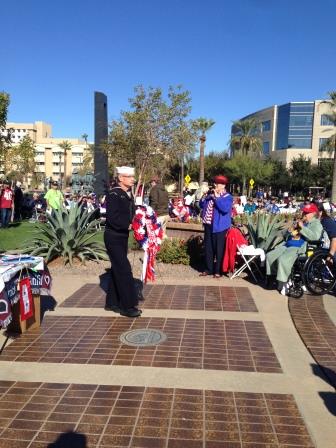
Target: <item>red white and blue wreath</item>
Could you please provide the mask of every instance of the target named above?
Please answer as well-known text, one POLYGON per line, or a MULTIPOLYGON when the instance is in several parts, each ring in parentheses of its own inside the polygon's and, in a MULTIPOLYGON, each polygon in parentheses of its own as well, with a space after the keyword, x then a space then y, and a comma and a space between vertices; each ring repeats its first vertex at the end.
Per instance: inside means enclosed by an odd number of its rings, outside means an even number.
POLYGON ((155 271, 154 267, 156 256, 160 248, 162 242, 163 232, 162 227, 160 222, 158 222, 156 214, 150 206, 138 206, 135 213, 132 224, 132 228, 134 233, 134 237, 144 251, 144 257, 142 279, 144 283, 155 280, 155 271))

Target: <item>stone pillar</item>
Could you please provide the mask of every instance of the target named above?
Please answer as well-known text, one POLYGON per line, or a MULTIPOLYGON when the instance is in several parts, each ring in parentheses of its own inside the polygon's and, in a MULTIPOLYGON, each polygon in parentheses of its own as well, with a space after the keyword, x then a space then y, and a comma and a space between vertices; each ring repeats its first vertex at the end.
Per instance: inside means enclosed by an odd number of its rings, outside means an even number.
POLYGON ((95 135, 94 158, 94 173, 95 179, 94 190, 97 195, 101 195, 105 193, 109 183, 108 160, 107 154, 102 150, 101 145, 107 142, 108 136, 107 107, 107 99, 106 95, 100 92, 95 92, 94 95, 95 123, 95 135))

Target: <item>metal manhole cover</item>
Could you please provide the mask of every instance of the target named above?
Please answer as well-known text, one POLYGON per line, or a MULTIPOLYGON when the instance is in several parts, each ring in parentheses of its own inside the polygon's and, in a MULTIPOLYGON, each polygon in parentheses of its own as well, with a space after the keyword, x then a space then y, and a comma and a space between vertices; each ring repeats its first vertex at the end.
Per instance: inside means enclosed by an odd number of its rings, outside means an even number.
POLYGON ((148 346, 157 345, 167 340, 167 336, 162 331, 154 329, 136 329, 138 330, 133 330, 123 333, 120 337, 120 341, 124 344, 131 346, 141 347, 148 346))

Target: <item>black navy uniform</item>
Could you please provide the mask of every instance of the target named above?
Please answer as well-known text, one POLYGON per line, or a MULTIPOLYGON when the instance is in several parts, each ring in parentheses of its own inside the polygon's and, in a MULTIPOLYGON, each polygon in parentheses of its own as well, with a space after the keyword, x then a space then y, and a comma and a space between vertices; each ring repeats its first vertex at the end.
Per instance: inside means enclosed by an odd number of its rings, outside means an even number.
POLYGON ((135 213, 135 209, 133 197, 121 188, 116 185, 107 196, 106 217, 106 227, 104 235, 104 241, 111 263, 111 277, 106 298, 106 308, 118 307, 122 310, 128 310, 137 306, 138 302, 135 286, 130 263, 127 257, 128 246, 129 228, 135 213))

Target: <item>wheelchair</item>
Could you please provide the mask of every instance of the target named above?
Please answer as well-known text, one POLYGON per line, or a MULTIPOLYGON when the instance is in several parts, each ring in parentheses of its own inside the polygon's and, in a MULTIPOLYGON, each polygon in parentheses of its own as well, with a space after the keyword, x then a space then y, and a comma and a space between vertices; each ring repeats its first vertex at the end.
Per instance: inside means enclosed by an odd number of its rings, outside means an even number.
POLYGON ((308 242, 307 245, 306 253, 297 258, 292 268, 288 283, 289 284, 288 291, 288 297, 301 298, 307 289, 315 295, 325 292, 324 287, 328 284, 321 283, 322 275, 317 276, 317 270, 321 265, 322 261, 321 254, 326 258, 328 251, 327 249, 323 249, 324 242, 322 238, 317 241, 308 242))
POLYGON ((329 253, 329 249, 320 249, 310 257, 305 267, 304 272, 304 282, 306 287, 312 295, 319 295, 330 292, 335 289, 336 281, 336 270, 335 259, 333 263, 327 260, 329 253))

